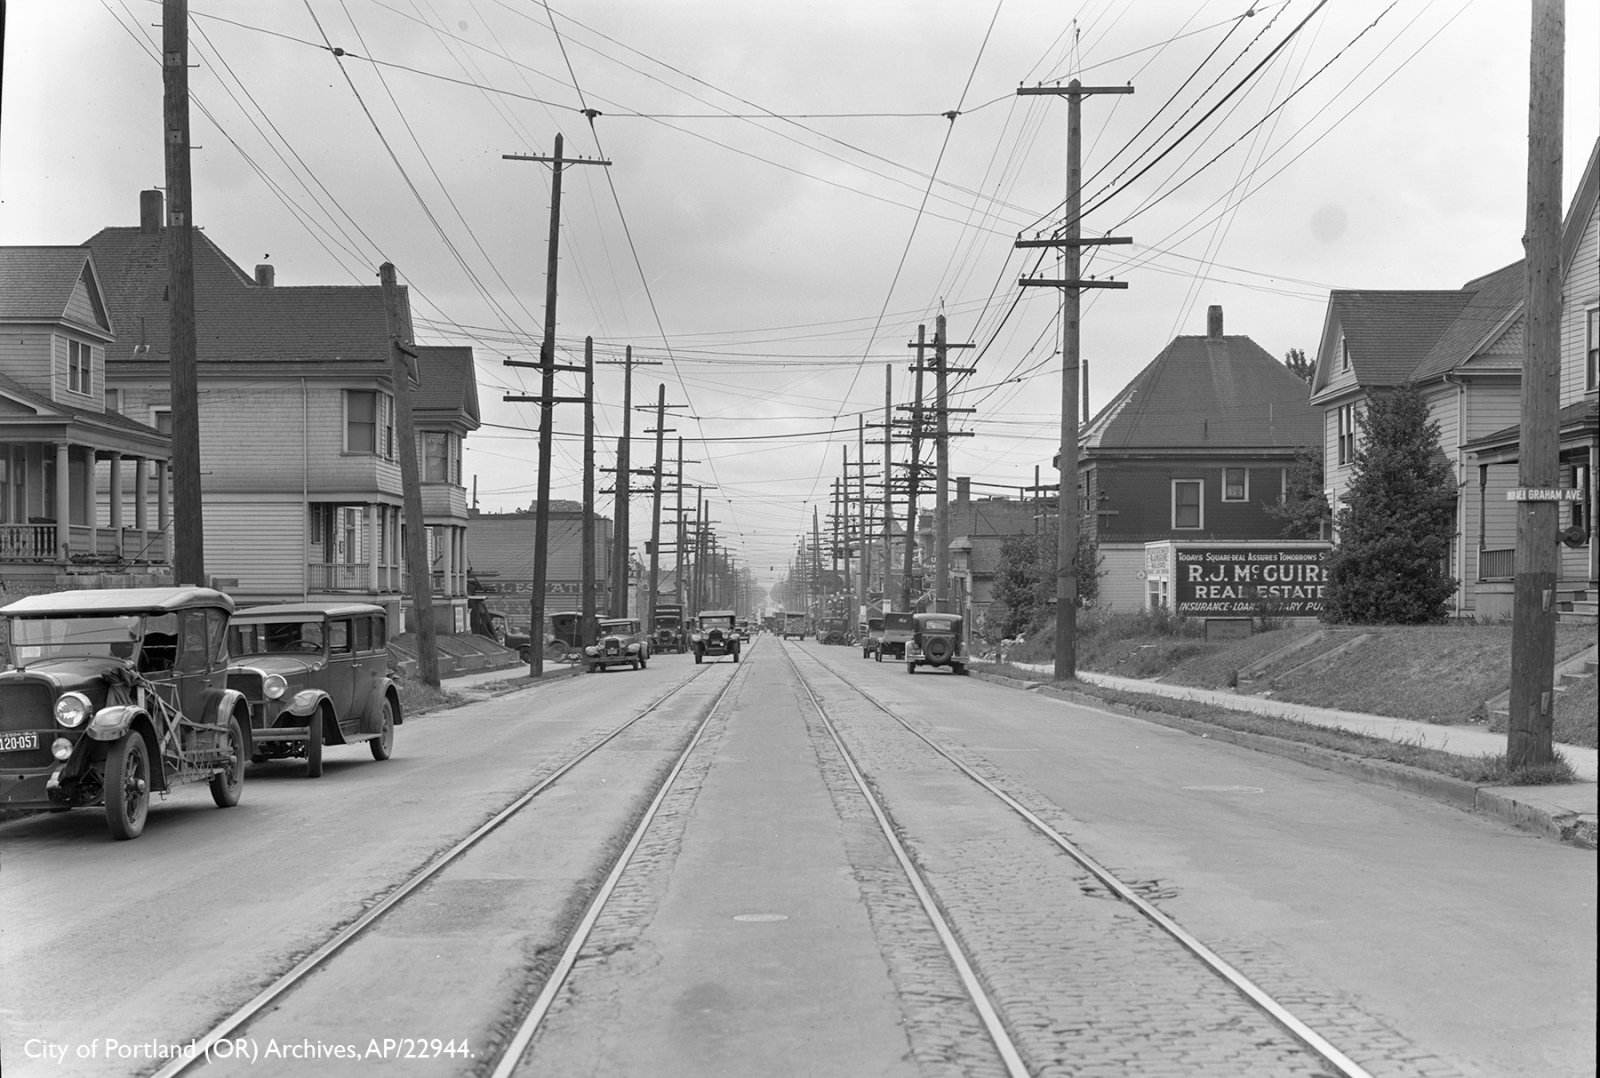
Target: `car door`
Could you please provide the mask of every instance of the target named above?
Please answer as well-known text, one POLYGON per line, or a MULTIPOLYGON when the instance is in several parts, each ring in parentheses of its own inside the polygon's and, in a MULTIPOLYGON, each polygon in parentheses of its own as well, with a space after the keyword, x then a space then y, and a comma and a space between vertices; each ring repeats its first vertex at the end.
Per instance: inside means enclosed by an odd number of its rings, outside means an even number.
POLYGON ((326 640, 326 689, 335 709, 340 729, 347 733, 357 731, 360 725, 359 700, 355 686, 358 671, 355 656, 352 617, 330 618, 325 624, 326 640))
POLYGON ((375 732, 381 724, 381 706, 373 707, 374 693, 387 666, 387 653, 383 630, 383 619, 372 615, 361 615, 352 619, 352 652, 349 662, 352 702, 350 712, 353 729, 368 732, 375 732))

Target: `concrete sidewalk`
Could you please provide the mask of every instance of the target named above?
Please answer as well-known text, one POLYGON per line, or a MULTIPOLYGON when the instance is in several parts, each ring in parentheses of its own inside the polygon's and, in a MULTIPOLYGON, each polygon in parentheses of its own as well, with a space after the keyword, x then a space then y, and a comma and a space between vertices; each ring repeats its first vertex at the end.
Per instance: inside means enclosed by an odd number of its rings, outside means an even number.
MULTIPOLYGON (((1191 700, 1222 708, 1282 718, 1440 750, 1468 757, 1505 753, 1506 735, 1468 726, 1443 726, 1408 720, 1308 706, 1279 699, 1080 671, 1080 681, 1121 692, 1191 700)), ((1559 744, 1555 750, 1569 762, 1580 781, 1566 785, 1525 787, 1479 786, 1443 776, 1426 776, 1409 767, 1402 770, 1415 779, 1395 784, 1510 821, 1516 825, 1555 837, 1583 842, 1582 835, 1594 836, 1600 794, 1600 754, 1595 749, 1559 744)), ((1050 673, 1054 667, 1043 664, 1012 664, 1033 672, 1050 673)), ((1403 771, 1393 764, 1397 779, 1403 771)))

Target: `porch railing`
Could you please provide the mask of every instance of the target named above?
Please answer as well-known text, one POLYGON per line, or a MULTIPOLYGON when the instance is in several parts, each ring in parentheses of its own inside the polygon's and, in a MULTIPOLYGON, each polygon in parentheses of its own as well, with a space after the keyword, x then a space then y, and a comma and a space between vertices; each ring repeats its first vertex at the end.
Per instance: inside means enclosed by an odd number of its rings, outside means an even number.
POLYGON ((58 530, 56 524, 0 524, 0 563, 59 564, 94 562, 163 565, 169 562, 168 539, 163 532, 151 529, 95 527, 74 524, 68 528, 68 545, 64 555, 57 548, 58 530))
POLYGON ((23 562, 46 563, 60 560, 56 550, 57 528, 54 524, 43 525, 2 524, 0 528, 0 562, 23 562))
POLYGON ((1515 576, 1515 547, 1505 549, 1485 549, 1479 551, 1479 567, 1478 577, 1480 581, 1498 581, 1513 580, 1515 576))
POLYGON ((401 572, 397 566, 378 565, 375 590, 372 581, 372 567, 367 563, 312 562, 307 564, 307 583, 309 590, 316 592, 347 592, 369 594, 397 594, 401 588, 401 572))

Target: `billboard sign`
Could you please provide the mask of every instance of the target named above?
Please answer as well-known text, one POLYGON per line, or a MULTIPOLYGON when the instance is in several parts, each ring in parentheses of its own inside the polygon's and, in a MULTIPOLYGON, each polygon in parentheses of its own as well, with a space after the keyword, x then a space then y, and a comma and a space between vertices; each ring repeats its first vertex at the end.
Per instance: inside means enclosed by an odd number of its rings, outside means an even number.
POLYGON ((1229 545, 1213 547, 1196 544, 1174 544, 1171 589, 1174 612, 1181 616, 1244 617, 1266 613, 1291 617, 1316 617, 1322 612, 1327 576, 1324 559, 1327 548, 1229 545))

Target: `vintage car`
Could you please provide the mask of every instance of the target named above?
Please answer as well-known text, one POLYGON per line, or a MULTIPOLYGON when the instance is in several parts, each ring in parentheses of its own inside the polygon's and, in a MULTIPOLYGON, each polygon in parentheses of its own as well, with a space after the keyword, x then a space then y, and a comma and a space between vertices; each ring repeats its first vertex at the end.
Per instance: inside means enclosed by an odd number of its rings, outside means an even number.
POLYGON ((948 667, 957 675, 966 675, 968 655, 963 630, 963 620, 960 615, 945 613, 919 613, 913 615, 914 629, 911 640, 905 647, 906 672, 914 674, 918 666, 948 667))
POLYGON ((218 808, 238 804, 248 757, 249 706, 240 693, 227 687, 227 626, 234 606, 229 596, 205 587, 167 587, 72 591, 30 596, 0 609, 8 622, 12 669, 0 674, 0 808, 56 811, 101 804, 113 839, 135 839, 145 827, 152 791, 165 795, 180 784, 205 781, 218 808))
POLYGON ((630 665, 636 670, 646 668, 651 652, 649 639, 642 630, 640 619, 636 618, 600 618, 597 642, 582 649, 588 673, 598 672, 611 666, 630 665))
POLYGON ((670 651, 680 653, 686 650, 686 635, 684 623, 684 606, 680 604, 656 603, 652 626, 652 651, 658 653, 670 651))
POLYGON ((810 619, 804 612, 787 612, 783 615, 782 634, 782 639, 793 637, 804 639, 810 632, 810 619))
POLYGON ((367 742, 375 760, 387 760, 393 751, 394 727, 403 721, 398 690, 388 671, 386 612, 380 606, 355 602, 299 602, 250 608, 237 612, 229 629, 229 650, 233 658, 227 677, 228 687, 239 692, 249 703, 253 763, 303 757, 310 778, 322 775, 324 746, 367 742))
POLYGON ((883 614, 883 630, 881 638, 874 650, 874 658, 881 663, 886 655, 896 660, 904 660, 906 656, 906 649, 914 634, 914 614, 907 612, 890 612, 883 614))
POLYGON ((876 656, 883 641, 885 621, 883 617, 868 617, 861 634, 863 658, 870 658, 876 656))
POLYGON ((730 610, 702 611, 697 617, 697 625, 690 633, 690 644, 696 663, 702 663, 707 656, 713 657, 730 655, 735 663, 739 662, 742 638, 737 626, 735 612, 730 610))
POLYGON ((826 645, 848 645, 850 641, 849 620, 845 618, 828 618, 822 620, 817 629, 816 637, 819 642, 826 645))

